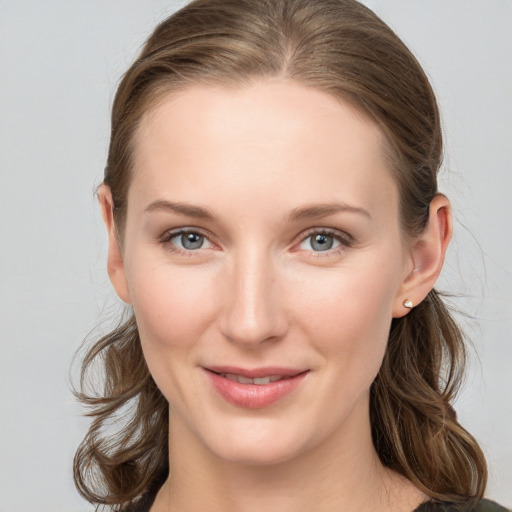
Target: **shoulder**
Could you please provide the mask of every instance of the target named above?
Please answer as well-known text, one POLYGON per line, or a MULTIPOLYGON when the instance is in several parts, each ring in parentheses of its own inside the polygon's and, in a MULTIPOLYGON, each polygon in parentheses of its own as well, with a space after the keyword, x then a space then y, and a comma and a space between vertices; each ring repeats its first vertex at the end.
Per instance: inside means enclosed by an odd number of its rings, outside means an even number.
POLYGON ((508 509, 490 500, 483 499, 476 502, 462 503, 441 502, 431 501, 424 503, 413 512, 510 512, 508 509))

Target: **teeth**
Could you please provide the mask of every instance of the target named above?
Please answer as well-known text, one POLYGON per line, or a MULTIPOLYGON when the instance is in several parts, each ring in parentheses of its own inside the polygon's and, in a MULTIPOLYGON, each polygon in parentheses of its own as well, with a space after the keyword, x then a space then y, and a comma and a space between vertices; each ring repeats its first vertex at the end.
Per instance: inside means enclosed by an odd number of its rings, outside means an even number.
POLYGON ((243 384, 248 384, 263 385, 278 381, 285 377, 279 376, 269 376, 251 379, 240 375, 232 374, 220 374, 224 377, 230 380, 243 384))
POLYGON ((252 384, 252 379, 241 376, 237 376, 233 375, 234 379, 240 383, 245 384, 252 384))
POLYGON ((271 381, 271 377, 263 377, 261 378, 257 378, 253 379, 253 383, 256 384, 269 384, 271 381))

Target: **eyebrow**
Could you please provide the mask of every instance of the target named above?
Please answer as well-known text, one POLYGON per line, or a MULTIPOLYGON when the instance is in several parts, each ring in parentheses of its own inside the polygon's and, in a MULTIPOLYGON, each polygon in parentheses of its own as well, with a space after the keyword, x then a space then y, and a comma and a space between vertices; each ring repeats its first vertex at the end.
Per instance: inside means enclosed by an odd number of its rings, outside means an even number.
POLYGON ((361 214, 371 219, 371 214, 366 210, 360 207, 354 206, 344 203, 330 203, 326 204, 317 204, 304 207, 300 207, 296 208, 290 213, 289 218, 290 221, 296 221, 316 219, 322 218, 336 213, 345 212, 361 214))
POLYGON ((215 215, 209 210, 205 208, 184 203, 177 203, 164 200, 157 200, 150 204, 145 210, 145 212, 160 211, 166 211, 205 220, 215 220, 215 215))
MULTIPOLYGON (((326 204, 315 204, 303 207, 298 207, 292 210, 288 217, 289 222, 296 222, 306 220, 318 219, 342 212, 357 213, 365 216, 371 219, 371 214, 366 210, 360 207, 354 206, 344 203, 328 203, 326 204)), ((204 220, 215 221, 216 217, 211 211, 205 208, 189 204, 172 202, 165 200, 157 200, 150 204, 145 210, 145 212, 160 211, 168 211, 186 216, 204 220)))

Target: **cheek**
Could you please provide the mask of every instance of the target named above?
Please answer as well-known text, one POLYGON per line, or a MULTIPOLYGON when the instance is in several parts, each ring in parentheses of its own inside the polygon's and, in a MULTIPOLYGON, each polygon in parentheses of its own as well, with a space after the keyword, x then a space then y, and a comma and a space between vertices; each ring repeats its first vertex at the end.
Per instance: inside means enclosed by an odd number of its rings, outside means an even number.
POLYGON ((301 310, 300 321, 310 340, 314 340, 317 349, 330 361, 341 361, 343 365, 350 366, 350 372, 364 372, 371 368, 378 371, 387 343, 392 317, 392 308, 397 286, 397 277, 393 270, 385 272, 381 265, 376 264, 358 267, 352 266, 317 275, 315 279, 307 279, 307 288, 296 289, 297 310, 301 310))
POLYGON ((179 404, 186 402, 187 390, 191 383, 187 371, 197 365, 200 346, 197 342, 205 337, 216 316, 213 276, 185 267, 162 265, 144 265, 144 261, 141 257, 136 266, 131 267, 127 277, 144 356, 150 372, 157 385, 170 403, 179 408, 179 404))
POLYGON ((180 267, 163 264, 145 266, 142 257, 136 266, 131 267, 128 274, 128 284, 143 346, 147 350, 149 346, 156 350, 173 348, 178 350, 190 346, 215 318, 214 276, 210 273, 184 266, 180 267))

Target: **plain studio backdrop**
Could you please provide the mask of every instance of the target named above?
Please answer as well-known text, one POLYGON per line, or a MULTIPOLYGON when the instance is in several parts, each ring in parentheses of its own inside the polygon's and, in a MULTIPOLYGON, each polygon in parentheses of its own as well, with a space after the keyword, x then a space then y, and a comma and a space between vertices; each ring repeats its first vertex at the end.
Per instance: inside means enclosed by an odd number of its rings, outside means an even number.
MULTIPOLYGON (((72 456, 88 424, 68 389, 77 369, 69 370, 75 350, 105 314, 120 307, 107 279, 105 237, 93 191, 102 178, 109 135, 109 111, 117 82, 156 23, 185 2, 154 0, 0 0, 0 503, 0 512, 75 512, 92 510, 92 506, 79 498, 72 483, 72 456)), ((416 54, 432 81, 441 105, 447 147, 440 187, 452 199, 456 217, 455 238, 438 288, 456 295, 453 302, 473 318, 462 319, 476 345, 465 386, 456 405, 461 422, 478 438, 488 458, 490 473, 488 496, 512 506, 512 11, 511 0, 367 0, 367 4, 388 22, 416 54)))

